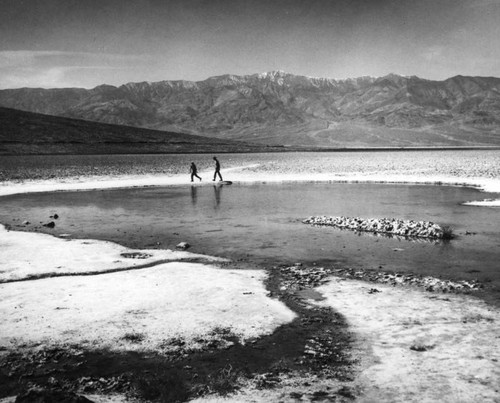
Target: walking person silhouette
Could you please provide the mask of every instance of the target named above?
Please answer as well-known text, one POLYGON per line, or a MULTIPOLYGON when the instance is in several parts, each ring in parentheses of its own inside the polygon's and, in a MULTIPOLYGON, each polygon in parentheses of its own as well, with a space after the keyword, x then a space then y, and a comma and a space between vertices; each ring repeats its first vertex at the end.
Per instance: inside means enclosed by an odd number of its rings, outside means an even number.
POLYGON ((192 162, 190 168, 191 177, 191 181, 192 183, 195 176, 201 181, 202 179, 197 173, 197 168, 194 162, 192 162))
POLYGON ((213 159, 215 162, 215 169, 213 181, 217 180, 216 179, 217 174, 218 175, 220 179, 218 180, 223 181, 223 179, 220 173, 220 164, 217 158, 214 155, 213 159))

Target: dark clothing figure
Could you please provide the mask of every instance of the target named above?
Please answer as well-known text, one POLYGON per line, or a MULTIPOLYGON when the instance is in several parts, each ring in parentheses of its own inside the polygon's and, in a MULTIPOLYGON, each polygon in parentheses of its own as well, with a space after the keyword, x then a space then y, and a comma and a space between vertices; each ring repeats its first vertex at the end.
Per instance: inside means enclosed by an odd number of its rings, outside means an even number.
POLYGON ((218 175, 220 179, 218 180, 222 181, 223 179, 220 173, 220 164, 216 157, 213 157, 213 158, 215 162, 215 169, 213 181, 215 181, 217 176, 218 175))
POLYGON ((193 161, 190 167, 191 178, 191 182, 193 182, 194 177, 197 177, 200 181, 202 180, 201 177, 197 175, 197 168, 193 161))

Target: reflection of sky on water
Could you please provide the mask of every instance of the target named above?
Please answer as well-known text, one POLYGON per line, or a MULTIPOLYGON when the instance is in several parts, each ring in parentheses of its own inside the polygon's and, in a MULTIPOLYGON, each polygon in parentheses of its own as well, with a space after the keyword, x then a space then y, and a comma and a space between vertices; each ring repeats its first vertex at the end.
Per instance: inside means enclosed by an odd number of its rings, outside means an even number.
POLYGON ((274 185, 226 185, 200 184, 189 186, 84 192, 63 192, 0 197, 0 222, 15 226, 26 220, 36 224, 48 221, 51 214, 58 213, 55 230, 45 230, 55 234, 68 233, 75 237, 111 240, 133 247, 152 247, 173 248, 181 241, 189 242, 193 252, 267 263, 322 262, 330 261, 358 267, 400 271, 409 270, 417 273, 450 276, 461 275, 479 277, 500 278, 498 267, 500 239, 500 209, 484 209, 461 205, 462 201, 477 197, 478 191, 468 188, 436 186, 361 184, 294 184, 274 185), (392 217, 409 220, 423 220, 451 226, 458 237, 449 243, 387 236, 381 234, 363 233, 330 228, 326 230, 303 224, 301 220, 312 215, 357 216, 369 218, 392 217), (477 232, 476 236, 462 236, 466 231, 477 232), (471 270, 480 270, 472 275, 471 270))

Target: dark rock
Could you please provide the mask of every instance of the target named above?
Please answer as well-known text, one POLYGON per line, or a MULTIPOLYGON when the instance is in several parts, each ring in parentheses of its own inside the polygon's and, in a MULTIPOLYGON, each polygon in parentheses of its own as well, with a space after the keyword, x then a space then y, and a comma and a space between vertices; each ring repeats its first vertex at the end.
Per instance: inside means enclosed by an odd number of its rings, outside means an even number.
POLYGON ((432 349, 433 346, 416 345, 412 345, 410 348, 410 350, 416 351, 419 352, 424 352, 430 350, 428 349, 432 349))
POLYGON ((328 392, 321 390, 319 391, 315 391, 313 394, 313 402, 314 400, 318 400, 324 398, 325 398, 329 395, 328 392))
POLYGON ((355 396, 350 388, 346 386, 342 386, 337 392, 337 394, 347 398, 354 399, 355 397, 355 396))
POLYGON ((50 222, 42 225, 45 227, 49 228, 53 228, 55 227, 55 223, 52 221, 50 222))
POLYGON ((121 253, 120 256, 131 259, 147 259, 152 257, 153 255, 141 252, 127 252, 125 253, 121 253))

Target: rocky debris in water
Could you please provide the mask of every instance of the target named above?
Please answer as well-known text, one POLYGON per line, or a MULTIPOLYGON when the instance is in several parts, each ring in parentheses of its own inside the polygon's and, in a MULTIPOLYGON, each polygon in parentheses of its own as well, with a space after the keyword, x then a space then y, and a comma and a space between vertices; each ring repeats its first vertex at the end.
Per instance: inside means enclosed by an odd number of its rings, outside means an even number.
POLYGON ((450 230, 432 222, 424 221, 404 220, 392 218, 366 219, 355 217, 312 216, 302 221, 303 223, 318 226, 330 226, 358 231, 367 232, 388 234, 405 237, 429 238, 434 239, 448 239, 452 238, 450 230))
POLYGON ((355 397, 355 396, 352 389, 347 386, 342 386, 337 392, 338 395, 351 399, 354 399, 355 397))
MULTIPOLYGON (((85 352, 79 348, 71 347, 64 348, 53 348, 21 353, 12 353, 4 356, 0 364, 7 377, 13 380, 22 378, 26 380, 35 379, 41 383, 46 376, 46 384, 39 388, 31 388, 20 393, 16 401, 27 402, 73 402, 77 403, 90 402, 72 392, 80 394, 91 392, 97 393, 124 392, 130 392, 132 383, 129 374, 125 373, 118 376, 104 377, 96 377, 84 376, 73 379, 58 376, 59 368, 85 368, 87 361, 85 352)), ((36 386, 29 381, 29 385, 36 386)))
POLYGON ((213 351, 226 349, 234 345, 239 339, 229 328, 216 328, 202 337, 197 337, 191 340, 186 340, 179 337, 174 337, 169 339, 165 339, 159 346, 158 353, 173 361, 182 359, 186 359, 190 355, 195 352, 213 352, 213 351))
MULTIPOLYGON (((459 280, 455 281, 420 275, 358 269, 348 268, 342 268, 304 267, 296 266, 282 267, 280 270, 283 276, 281 291, 294 292, 317 287, 327 282, 331 276, 353 279, 396 286, 412 286, 423 288, 427 291, 436 292, 466 293, 479 290, 483 288, 482 284, 475 280, 459 280)), ((375 294, 381 292, 375 288, 371 288, 368 294, 375 294)))
POLYGON ((176 245, 177 250, 178 249, 185 250, 189 248, 190 246, 190 244, 186 242, 180 242, 180 243, 176 245))
POLYGON ((120 256, 131 259, 147 259, 152 257, 153 255, 141 252, 127 252, 125 253, 121 253, 120 256))
POLYGON ((55 227, 55 223, 52 221, 50 222, 42 225, 45 227, 49 228, 53 228, 55 227))
POLYGON ((432 349, 435 347, 432 345, 424 345, 416 344, 411 346, 410 345, 410 350, 420 352, 424 352, 432 349))
POLYGON ((106 378, 102 377, 87 377, 89 376, 80 377, 77 381, 77 388, 83 392, 106 393, 112 391, 124 391, 130 389, 131 383, 123 373, 122 375, 109 377, 106 378))
POLYGON ((305 355, 314 357, 315 359, 323 362, 323 364, 328 364, 332 358, 339 360, 343 359, 342 351, 340 348, 340 344, 335 338, 335 334, 324 334, 320 336, 316 336, 312 338, 307 340, 304 351, 305 355))
POLYGON ((383 271, 373 271, 349 268, 338 268, 332 270, 332 274, 345 278, 362 280, 366 281, 393 285, 412 286, 423 288, 427 291, 459 293, 466 293, 479 290, 484 287, 482 284, 474 280, 465 281, 465 280, 458 281, 444 280, 429 276, 425 276, 410 274, 395 273, 383 271))
POLYGON ((333 273, 331 269, 320 267, 304 267, 297 264, 293 266, 279 268, 283 276, 281 290, 298 291, 308 288, 314 288, 326 282, 333 273))
POLYGON ((280 377, 272 373, 262 373, 264 374, 259 374, 254 377, 255 385, 257 389, 264 389, 276 387, 281 381, 280 377))

